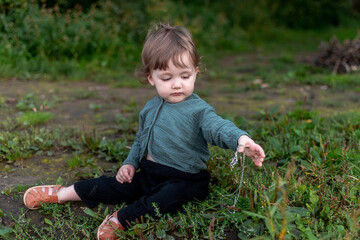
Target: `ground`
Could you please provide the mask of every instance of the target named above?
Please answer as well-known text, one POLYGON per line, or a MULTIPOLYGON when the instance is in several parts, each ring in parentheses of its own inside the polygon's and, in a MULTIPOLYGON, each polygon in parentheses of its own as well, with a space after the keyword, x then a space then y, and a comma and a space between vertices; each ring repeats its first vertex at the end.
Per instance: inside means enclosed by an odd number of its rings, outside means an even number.
MULTIPOLYGON (((124 105, 136 102, 136 108, 141 109, 147 100, 156 95, 155 89, 147 86, 137 88, 125 87, 117 87, 113 84, 105 83, 98 83, 87 81, 69 81, 65 82, 39 81, 12 79, 0 79, 0 96, 5 97, 8 109, 0 109, 0 118, 3 122, 9 117, 15 117, 18 113, 15 106, 26 94, 33 93, 41 99, 56 102, 50 111, 55 114, 53 119, 43 126, 48 127, 69 126, 87 130, 98 129, 111 132, 116 127, 115 118, 118 113, 127 114, 122 111, 124 105)), ((252 121, 257 113, 261 110, 269 110, 276 106, 281 113, 296 107, 299 101, 307 104, 308 108, 319 111, 320 115, 326 116, 346 111, 353 111, 358 108, 359 102, 352 100, 349 91, 337 91, 324 85, 315 85, 279 84, 275 87, 270 86, 260 78, 254 77, 246 81, 232 82, 215 79, 204 73, 197 81, 196 92, 216 108, 218 114, 230 113, 234 116, 243 116, 252 121)), ((41 183, 54 184, 60 175, 67 184, 69 184, 80 179, 75 175, 75 171, 86 171, 86 169, 69 169, 66 160, 70 153, 60 151, 51 155, 37 156, 14 163, 10 163, 12 171, 6 173, 5 166, 10 164, 6 160, 0 161, 0 193, 0 208, 7 215, 1 219, 0 224, 11 226, 12 221, 9 214, 18 215, 24 207, 22 200, 22 192, 6 194, 3 192, 19 185, 33 185, 41 183)), ((105 161, 98 161, 95 163, 105 170, 110 170, 117 164, 105 161)), ((26 211, 25 214, 36 222, 44 219, 35 211, 26 211)), ((245 74, 252 69, 244 67, 237 71, 227 73, 232 76, 245 74)), ((74 209, 84 207, 81 203, 73 205, 74 209)), ((235 65, 231 58, 227 58, 227 64, 235 65)), ((114 131, 114 137, 122 137, 118 134, 114 131)))

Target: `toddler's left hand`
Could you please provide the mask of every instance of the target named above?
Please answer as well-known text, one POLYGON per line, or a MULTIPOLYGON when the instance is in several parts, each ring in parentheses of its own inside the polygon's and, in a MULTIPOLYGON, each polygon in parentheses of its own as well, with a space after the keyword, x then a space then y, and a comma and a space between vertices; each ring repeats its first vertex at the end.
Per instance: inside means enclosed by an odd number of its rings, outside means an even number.
POLYGON ((264 151, 261 146, 257 144, 250 138, 246 135, 242 135, 238 140, 238 146, 241 146, 238 148, 238 152, 241 153, 243 152, 246 147, 246 149, 245 154, 252 159, 255 165, 259 167, 261 167, 265 157, 265 155, 264 151))

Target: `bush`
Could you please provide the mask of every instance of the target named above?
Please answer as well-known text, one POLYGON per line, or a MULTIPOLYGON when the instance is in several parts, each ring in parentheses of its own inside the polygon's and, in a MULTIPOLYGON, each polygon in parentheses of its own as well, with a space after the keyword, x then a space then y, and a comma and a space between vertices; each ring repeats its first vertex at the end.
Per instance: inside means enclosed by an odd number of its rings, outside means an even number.
POLYGON ((294 0, 290 1, 284 0, 276 0, 274 1, 268 1, 269 8, 273 19, 277 25, 282 25, 293 28, 314 29, 320 28, 328 26, 337 26, 341 23, 341 19, 349 15, 353 15, 355 14, 352 10, 351 2, 347 0, 332 1, 326 0, 320 0, 316 1, 308 0, 294 0))
POLYGON ((244 43, 253 41, 253 36, 273 29, 275 25, 283 25, 291 27, 313 28, 330 24, 338 24, 341 17, 351 11, 351 6, 344 0, 334 3, 330 1, 293 1, 289 2, 281 0, 272 1, 268 0, 253 1, 249 0, 235 1, 229 1, 225 4, 219 0, 210 1, 202 0, 191 1, 187 0, 180 2, 172 0, 143 0, 139 1, 89 0, 76 1, 72 0, 55 1, 51 0, 18 1, 0 0, 0 71, 3 76, 18 76, 27 78, 36 74, 54 76, 59 75, 69 77, 85 72, 88 78, 108 69, 118 72, 119 70, 132 71, 138 63, 142 45, 148 28, 154 22, 167 22, 188 27, 193 34, 198 46, 208 51, 228 50, 235 51, 244 49, 244 43))

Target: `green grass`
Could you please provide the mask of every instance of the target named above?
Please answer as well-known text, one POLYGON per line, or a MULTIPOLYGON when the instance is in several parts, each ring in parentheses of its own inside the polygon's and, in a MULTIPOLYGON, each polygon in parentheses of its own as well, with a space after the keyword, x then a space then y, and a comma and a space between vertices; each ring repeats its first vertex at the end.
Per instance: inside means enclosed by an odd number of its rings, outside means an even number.
MULTIPOLYGON (((264 168, 258 169, 247 159, 243 190, 234 213, 230 213, 223 204, 231 204, 234 196, 226 196, 236 190, 240 167, 231 171, 229 165, 232 152, 215 147, 210 148, 212 158, 207 165, 211 175, 211 194, 203 203, 186 205, 183 212, 173 215, 160 215, 155 219, 147 217, 136 223, 128 231, 119 233, 129 239, 147 238, 151 236, 157 239, 176 237, 184 239, 203 239, 207 238, 222 239, 230 230, 241 239, 259 237, 263 239, 301 239, 315 238, 320 239, 355 239, 360 236, 359 224, 360 218, 359 184, 360 172, 358 165, 360 130, 360 114, 347 114, 324 118, 313 111, 307 111, 300 107, 283 115, 275 111, 260 113, 256 123, 251 123, 242 118, 234 118, 234 122, 241 122, 266 150, 267 157, 264 168)), ((91 166, 94 170, 94 174, 85 177, 93 177, 97 175, 91 159, 100 156, 105 160, 124 159, 128 153, 124 148, 125 144, 119 144, 117 140, 100 139, 96 133, 78 133, 71 131, 58 131, 54 134, 44 130, 33 130, 35 134, 22 135, 7 132, 0 134, 0 139, 5 147, 16 138, 19 142, 13 143, 25 158, 33 154, 33 149, 50 151, 61 146, 73 151, 86 153, 87 157, 75 156, 68 160, 69 168, 91 166), (80 134, 80 141, 76 140, 80 134)), ((70 236, 74 239, 81 239, 87 236, 94 237, 96 228, 106 214, 123 206, 114 206, 107 210, 101 207, 93 210, 86 209, 81 213, 75 213, 70 203, 63 205, 47 205, 40 211, 44 219, 45 225, 32 225, 24 215, 12 216, 15 223, 12 230, 17 239, 28 239, 31 235, 38 239, 46 238, 53 239, 57 236, 70 236)), ((7 194, 16 196, 18 191, 13 189, 7 194)), ((2 159, 11 159, 6 155, 2 155, 2 159)), ((123 126, 124 119, 118 122, 123 126)))
POLYGON ((32 112, 28 111, 30 112, 25 112, 20 115, 16 118, 16 121, 21 125, 25 126, 25 127, 29 126, 33 126, 38 125, 49 122, 52 118, 53 120, 53 114, 49 112, 32 112))

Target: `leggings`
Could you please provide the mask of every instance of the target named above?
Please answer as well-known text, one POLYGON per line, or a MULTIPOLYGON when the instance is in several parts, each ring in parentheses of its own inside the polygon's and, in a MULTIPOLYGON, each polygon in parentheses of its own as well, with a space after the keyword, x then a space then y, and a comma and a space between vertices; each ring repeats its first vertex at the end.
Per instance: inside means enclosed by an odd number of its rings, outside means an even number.
POLYGON ((109 204, 116 204, 127 203, 126 207, 122 209, 118 212, 118 219, 124 228, 128 227, 127 223, 138 219, 142 216, 148 215, 152 217, 156 216, 155 209, 153 203, 155 203, 159 209, 161 214, 168 213, 174 213, 181 210, 183 205, 191 201, 198 200, 202 201, 206 198, 209 192, 209 187, 210 175, 206 169, 195 174, 183 172, 173 168, 148 160, 142 160, 140 170, 136 172, 131 183, 119 183, 115 177, 103 177, 80 181, 74 184, 75 190, 83 202, 84 202, 91 208, 96 206, 100 203, 109 204))

